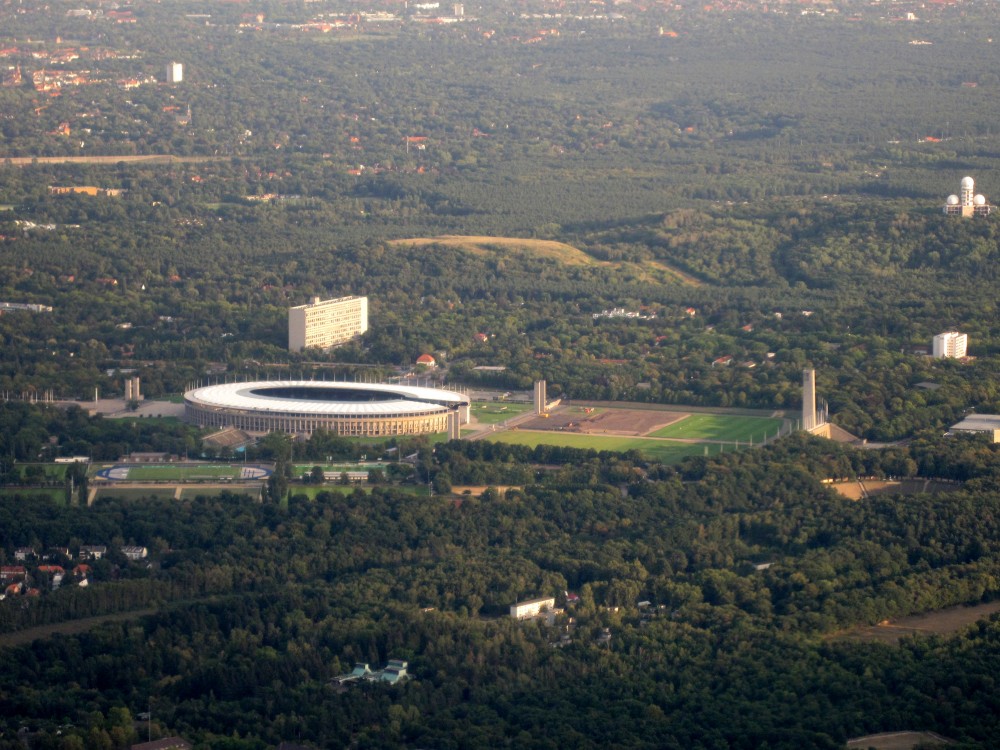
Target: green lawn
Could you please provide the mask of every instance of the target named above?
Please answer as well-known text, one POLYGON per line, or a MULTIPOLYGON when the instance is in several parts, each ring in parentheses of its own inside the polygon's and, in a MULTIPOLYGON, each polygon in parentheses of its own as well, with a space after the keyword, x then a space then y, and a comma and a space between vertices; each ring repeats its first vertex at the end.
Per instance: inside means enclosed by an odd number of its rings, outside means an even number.
MULTIPOLYGON (((12 497, 16 495, 23 499, 47 499, 59 505, 66 505, 66 493, 64 488, 0 488, 0 497, 12 497)), ((76 497, 74 494, 74 502, 76 497)))
POLYGON ((37 475, 35 481, 62 481, 65 477, 68 464, 44 463, 18 463, 13 467, 23 481, 29 472, 25 471, 29 466, 36 467, 32 470, 36 472, 38 467, 41 467, 43 474, 37 475))
POLYGON ((112 499, 130 501, 135 501, 154 498, 165 499, 170 499, 174 497, 174 487, 169 487, 157 488, 151 487, 138 489, 128 488, 102 487, 96 492, 96 500, 105 499, 112 499))
POLYGON ((668 463, 675 463, 689 456, 704 455, 716 455, 727 446, 716 444, 679 443, 631 437, 598 436, 556 432, 536 432, 521 430, 517 431, 498 433, 488 438, 492 441, 533 447, 541 444, 586 449, 617 451, 639 450, 650 459, 668 463))
POLYGON ((732 441, 762 443, 766 436, 774 438, 782 423, 781 419, 771 418, 706 414, 692 414, 652 433, 648 437, 684 439, 732 441))
POLYGON ((470 409, 472 416, 482 424, 497 424, 530 411, 534 408, 531 404, 503 402, 473 402, 470 409))

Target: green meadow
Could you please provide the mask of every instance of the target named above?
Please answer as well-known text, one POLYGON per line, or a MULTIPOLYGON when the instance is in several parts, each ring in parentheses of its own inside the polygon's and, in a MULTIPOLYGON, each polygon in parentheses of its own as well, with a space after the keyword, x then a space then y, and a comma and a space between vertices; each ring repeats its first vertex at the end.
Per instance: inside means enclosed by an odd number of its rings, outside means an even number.
POLYGON ((750 442, 759 443, 764 441, 765 437, 772 438, 776 435, 782 424, 782 419, 772 418, 707 414, 691 414, 681 420, 653 432, 647 437, 694 440, 708 440, 732 442, 750 442))
POLYGON ((729 446, 715 443, 683 443, 635 437, 620 437, 585 435, 572 433, 532 431, 519 430, 500 433, 490 437, 490 441, 533 447, 540 445, 547 445, 604 451, 623 451, 637 450, 650 459, 668 463, 675 463, 689 456, 704 455, 717 455, 729 446))

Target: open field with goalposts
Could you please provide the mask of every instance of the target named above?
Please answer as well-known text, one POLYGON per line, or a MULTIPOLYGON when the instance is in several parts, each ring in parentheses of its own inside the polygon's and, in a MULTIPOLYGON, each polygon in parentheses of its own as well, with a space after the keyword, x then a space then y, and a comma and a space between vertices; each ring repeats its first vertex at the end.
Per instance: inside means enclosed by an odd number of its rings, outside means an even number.
POLYGON ((484 438, 493 441, 527 446, 548 445, 586 449, 616 451, 638 450, 651 460, 674 463, 690 456, 711 456, 760 444, 777 436, 785 421, 781 418, 718 413, 685 413, 682 409, 663 411, 607 407, 589 408, 575 404, 571 409, 555 411, 549 420, 536 420, 509 431, 499 431, 484 438), (637 431, 630 434, 623 429, 625 425, 637 431), (577 421, 577 415, 588 415, 577 421))
POLYGON ((648 437, 682 439, 752 442, 758 444, 776 436, 782 425, 783 420, 776 418, 751 417, 735 415, 697 414, 690 414, 680 420, 649 434, 648 437))

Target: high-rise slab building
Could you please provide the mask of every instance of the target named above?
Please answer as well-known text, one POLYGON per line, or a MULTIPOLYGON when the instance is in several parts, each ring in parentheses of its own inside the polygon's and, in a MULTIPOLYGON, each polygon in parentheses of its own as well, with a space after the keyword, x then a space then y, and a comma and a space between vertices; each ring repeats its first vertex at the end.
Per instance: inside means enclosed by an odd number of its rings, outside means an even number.
POLYGON ((348 342, 368 331, 368 297, 351 296, 322 301, 316 296, 311 303, 289 308, 288 325, 288 346, 290 351, 300 351, 308 347, 328 348, 348 342))
POLYGON ((933 337, 932 354, 934 358, 961 358, 966 356, 968 340, 967 334, 954 331, 939 334, 933 337))
POLYGON ((172 84, 181 83, 183 80, 183 64, 178 62, 171 62, 167 65, 166 76, 167 82, 172 84))

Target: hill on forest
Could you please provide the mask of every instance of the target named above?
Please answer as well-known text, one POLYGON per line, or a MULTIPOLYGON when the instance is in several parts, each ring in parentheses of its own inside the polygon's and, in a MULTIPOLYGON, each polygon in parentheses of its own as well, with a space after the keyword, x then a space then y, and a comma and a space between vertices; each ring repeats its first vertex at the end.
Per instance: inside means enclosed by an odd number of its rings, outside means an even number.
POLYGON ((529 255, 536 258, 549 259, 567 266, 595 266, 620 267, 626 265, 637 266, 654 272, 661 282, 664 276, 676 282, 694 286, 701 285, 698 280, 660 261, 644 261, 637 264, 600 260, 569 244, 563 242, 530 238, 479 236, 444 235, 439 237, 390 240, 389 245, 411 247, 445 246, 462 250, 478 256, 493 254, 504 256, 529 255))

